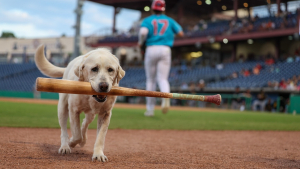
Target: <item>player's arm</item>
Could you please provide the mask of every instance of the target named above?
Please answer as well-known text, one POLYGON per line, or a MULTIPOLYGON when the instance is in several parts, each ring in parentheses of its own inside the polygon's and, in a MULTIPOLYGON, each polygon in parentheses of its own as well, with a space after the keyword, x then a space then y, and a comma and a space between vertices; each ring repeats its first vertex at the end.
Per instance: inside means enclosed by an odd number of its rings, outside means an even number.
POLYGON ((184 37, 184 33, 181 26, 175 21, 172 19, 171 21, 172 25, 172 29, 177 37, 184 37))
POLYGON ((145 42, 149 31, 148 28, 144 27, 141 27, 139 32, 138 45, 140 47, 142 47, 144 43, 145 42))

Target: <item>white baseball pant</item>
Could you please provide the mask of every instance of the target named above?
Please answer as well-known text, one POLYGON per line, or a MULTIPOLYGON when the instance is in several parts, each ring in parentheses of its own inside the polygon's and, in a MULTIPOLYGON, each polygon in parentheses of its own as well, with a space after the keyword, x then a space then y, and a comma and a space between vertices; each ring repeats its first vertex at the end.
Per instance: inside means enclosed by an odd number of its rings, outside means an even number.
MULTIPOLYGON (((157 81, 161 92, 165 92, 169 93, 170 91, 170 85, 168 81, 169 74, 171 65, 171 50, 169 46, 156 45, 154 46, 149 46, 146 48, 144 64, 145 65, 146 79, 146 90, 152 91, 156 91, 156 83, 157 81)), ((148 111, 154 111, 156 99, 155 97, 148 97, 146 98, 147 106, 146 104, 147 110, 148 111)))

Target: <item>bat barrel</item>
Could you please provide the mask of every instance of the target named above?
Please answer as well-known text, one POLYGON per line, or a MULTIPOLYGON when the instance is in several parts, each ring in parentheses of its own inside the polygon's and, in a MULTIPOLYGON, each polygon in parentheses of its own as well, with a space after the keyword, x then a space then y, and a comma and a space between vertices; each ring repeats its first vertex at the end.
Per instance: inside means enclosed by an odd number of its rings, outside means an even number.
POLYGON ((39 91, 49 92, 64 93, 75 94, 96 95, 105 95, 126 96, 137 96, 152 97, 171 98, 173 94, 167 93, 159 92, 134 89, 122 87, 113 86, 110 92, 105 93, 101 93, 94 91, 89 82, 76 81, 46 78, 42 78, 38 77, 36 80, 36 90, 39 91))
POLYGON ((89 83, 77 81, 65 80, 56 79, 46 78, 42 78, 38 77, 36 80, 36 90, 39 91, 50 92, 61 93, 80 94, 91 95, 95 95, 98 93, 94 91, 89 83))

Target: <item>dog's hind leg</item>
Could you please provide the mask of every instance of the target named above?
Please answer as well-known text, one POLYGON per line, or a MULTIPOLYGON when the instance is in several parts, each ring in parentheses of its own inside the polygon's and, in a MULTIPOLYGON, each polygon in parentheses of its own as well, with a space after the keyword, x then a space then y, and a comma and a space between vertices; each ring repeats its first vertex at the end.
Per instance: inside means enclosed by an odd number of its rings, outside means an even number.
POLYGON ((81 141, 80 145, 82 148, 85 144, 87 139, 87 130, 90 123, 94 120, 95 116, 96 115, 91 113, 93 112, 89 111, 87 112, 85 112, 85 117, 82 124, 81 130, 82 138, 82 143, 81 141))
POLYGON ((69 138, 67 130, 68 111, 68 95, 66 94, 59 94, 60 100, 59 98, 58 109, 58 116, 59 122, 61 129, 61 146, 59 149, 58 153, 65 154, 71 153, 71 150, 68 144, 69 138))

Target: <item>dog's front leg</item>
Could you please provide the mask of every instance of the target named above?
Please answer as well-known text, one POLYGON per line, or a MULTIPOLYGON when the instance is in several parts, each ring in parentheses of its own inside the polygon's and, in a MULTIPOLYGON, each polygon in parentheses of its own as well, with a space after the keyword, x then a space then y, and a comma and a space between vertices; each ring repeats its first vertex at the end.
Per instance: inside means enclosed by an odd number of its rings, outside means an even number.
POLYGON ((80 111, 70 106, 69 109, 70 126, 71 130, 72 136, 69 143, 69 146, 73 148, 74 147, 78 144, 82 142, 82 136, 80 126, 80 111))
POLYGON ((111 110, 103 115, 99 114, 98 117, 97 132, 97 136, 96 141, 94 147, 94 151, 92 159, 92 161, 99 160, 97 161, 107 162, 108 160, 108 159, 104 154, 103 152, 104 148, 105 138, 108 128, 110 122, 111 114, 111 110))
POLYGON ((58 153, 65 154, 71 153, 71 150, 68 144, 69 140, 69 138, 68 134, 67 129, 68 113, 68 105, 66 100, 68 95, 60 93, 59 96, 60 97, 58 105, 58 115, 59 123, 61 127, 61 146, 58 151, 58 153))

